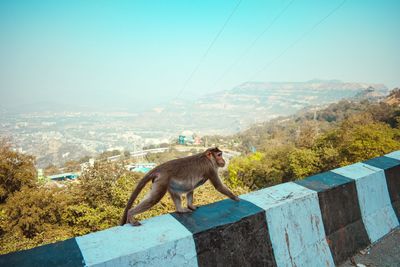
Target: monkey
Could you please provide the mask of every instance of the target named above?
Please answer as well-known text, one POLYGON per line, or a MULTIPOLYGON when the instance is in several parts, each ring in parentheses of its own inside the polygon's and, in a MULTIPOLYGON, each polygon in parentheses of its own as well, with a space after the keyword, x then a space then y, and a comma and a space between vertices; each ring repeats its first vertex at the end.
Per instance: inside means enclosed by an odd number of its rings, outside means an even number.
POLYGON ((217 147, 210 148, 201 153, 186 157, 168 161, 152 169, 140 180, 132 193, 124 211, 120 224, 121 226, 128 222, 134 226, 138 226, 142 224, 133 217, 136 215, 142 213, 149 209, 159 202, 168 190, 178 213, 184 213, 191 212, 197 209, 197 206, 193 205, 193 193, 194 189, 202 185, 208 180, 212 183, 216 190, 235 201, 241 200, 227 188, 222 182, 218 175, 218 167, 225 167, 225 161, 222 155, 223 152, 217 147), (133 203, 143 188, 151 180, 152 182, 152 188, 146 196, 138 205, 131 209, 133 203), (181 198, 182 194, 186 194, 187 204, 187 208, 182 207, 181 198))

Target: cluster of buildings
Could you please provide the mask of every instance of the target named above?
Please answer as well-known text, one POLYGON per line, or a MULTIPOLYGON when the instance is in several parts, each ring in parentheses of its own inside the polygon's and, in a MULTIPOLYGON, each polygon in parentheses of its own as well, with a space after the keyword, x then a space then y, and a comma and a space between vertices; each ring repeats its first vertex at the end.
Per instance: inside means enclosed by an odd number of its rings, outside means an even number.
POLYGON ((186 130, 181 133, 178 138, 178 144, 181 145, 201 145, 202 143, 202 139, 197 135, 191 131, 186 130))
POLYGON ((36 156, 38 168, 43 168, 51 164, 56 165, 61 165, 67 161, 76 160, 88 155, 95 155, 108 150, 133 151, 141 150, 144 147, 153 144, 168 142, 173 135, 168 133, 154 130, 145 130, 136 128, 132 121, 133 117, 129 114, 125 115, 121 114, 66 112, 19 114, 0 117, 0 135, 12 138, 17 151, 36 156))
POLYGON ((146 173, 152 169, 156 166, 156 163, 137 163, 133 164, 130 164, 125 166, 128 171, 138 172, 145 173, 146 173))

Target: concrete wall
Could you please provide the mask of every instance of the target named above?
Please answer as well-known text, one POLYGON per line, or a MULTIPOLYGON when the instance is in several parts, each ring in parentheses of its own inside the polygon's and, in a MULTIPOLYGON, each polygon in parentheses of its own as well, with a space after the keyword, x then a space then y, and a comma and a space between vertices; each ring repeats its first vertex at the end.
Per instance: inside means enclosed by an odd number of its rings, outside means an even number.
POLYGON ((117 227, 33 249, 0 256, 0 266, 244 266, 335 266, 369 245, 377 241, 399 226, 400 212, 400 150, 390 154, 309 177, 303 180, 278 185, 240 196, 241 202, 225 200, 201 207, 191 214, 169 214, 156 217, 143 221, 140 227, 125 226, 117 227))

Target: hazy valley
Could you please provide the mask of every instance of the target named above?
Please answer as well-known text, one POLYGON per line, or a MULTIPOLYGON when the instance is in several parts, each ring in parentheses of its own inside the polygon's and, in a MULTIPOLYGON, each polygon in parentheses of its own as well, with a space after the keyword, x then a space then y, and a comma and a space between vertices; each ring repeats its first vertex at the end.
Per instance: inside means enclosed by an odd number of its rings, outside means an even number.
POLYGON ((188 130, 200 135, 220 134, 225 135, 230 134, 244 130, 254 123, 263 122, 281 116, 290 115, 309 106, 319 107, 344 99, 360 98, 373 99, 381 97, 388 93, 388 88, 381 84, 349 83, 334 80, 330 81, 314 80, 306 82, 285 83, 281 82, 270 83, 252 82, 244 83, 230 90, 222 91, 195 99, 182 100, 178 99, 162 106, 156 106, 144 112, 112 112, 106 111, 98 112, 77 110, 67 111, 57 110, 57 107, 49 107, 41 106, 41 112, 12 112, 2 109, 0 123, 0 135, 11 138, 19 151, 37 156, 38 167, 44 167, 50 164, 60 165, 69 160, 75 160, 88 155, 93 155, 104 151, 116 149, 130 151, 140 150, 146 145, 174 142, 180 133, 188 130))

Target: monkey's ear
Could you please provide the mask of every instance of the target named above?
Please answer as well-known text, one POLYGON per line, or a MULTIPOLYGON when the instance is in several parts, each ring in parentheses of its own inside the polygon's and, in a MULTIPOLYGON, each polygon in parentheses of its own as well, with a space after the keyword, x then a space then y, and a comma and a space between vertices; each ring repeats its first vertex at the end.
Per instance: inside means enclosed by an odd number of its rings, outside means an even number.
POLYGON ((213 158, 212 157, 212 152, 211 151, 207 151, 206 153, 206 157, 209 159, 213 158))

